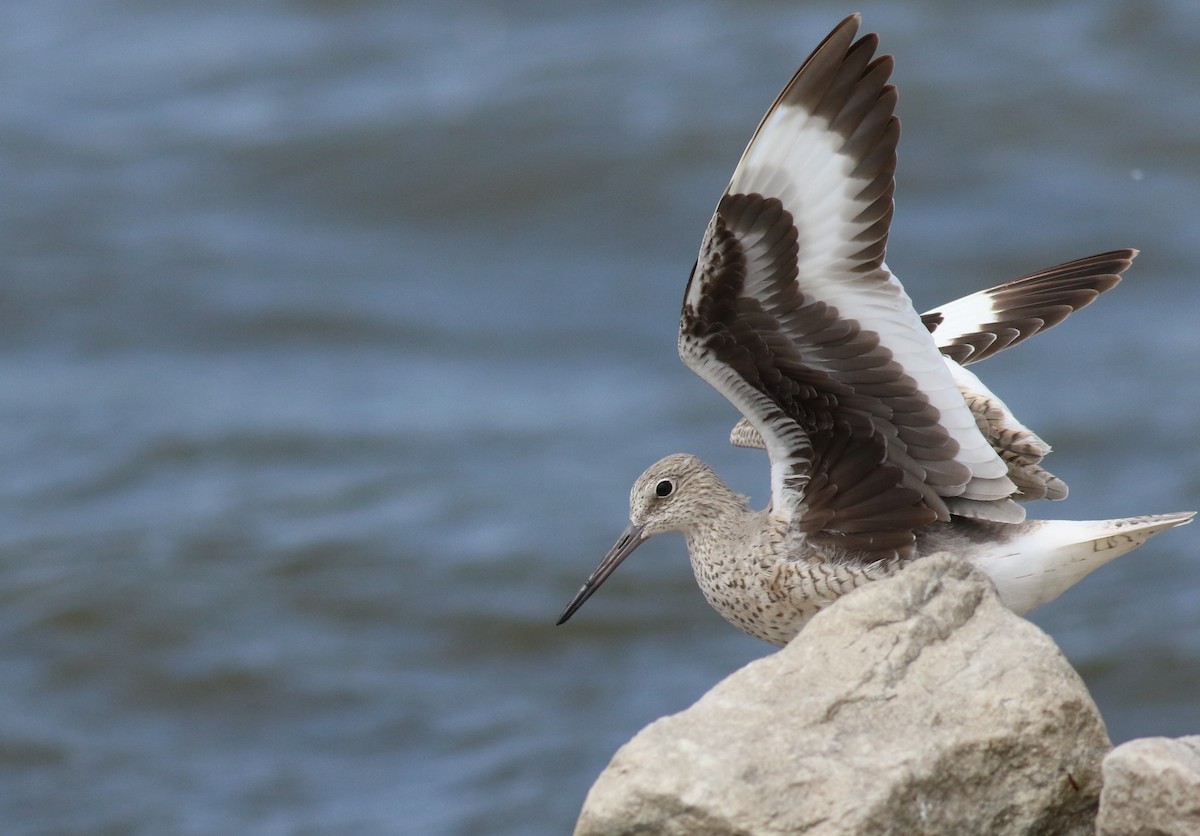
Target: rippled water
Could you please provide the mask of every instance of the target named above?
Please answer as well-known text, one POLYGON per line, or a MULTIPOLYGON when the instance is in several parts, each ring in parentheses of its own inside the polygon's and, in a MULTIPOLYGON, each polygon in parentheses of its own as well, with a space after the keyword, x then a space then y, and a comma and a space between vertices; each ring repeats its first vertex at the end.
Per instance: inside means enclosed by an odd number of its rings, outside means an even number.
MULTIPOLYGON (((554 833, 568 830, 589 785, 617 746, 653 718, 685 707, 725 674, 770 649, 729 629, 699 598, 678 539, 648 544, 567 627, 551 623, 624 524, 627 485, 650 460, 677 449, 701 453, 740 489, 766 501, 762 458, 724 444, 733 410, 674 359, 674 317, 702 229, 747 137, 780 85, 845 10, 836 4, 635 4, 296 2, 159 6, 127 0, 52 0, 0 9, 0 237, 0 819, 5 833, 554 833)), ((1057 449, 1051 468, 1074 487, 1071 499, 1035 514, 1087 518, 1200 507, 1195 251, 1200 185, 1200 11, 1190 1, 1011 3, 991 9, 910 0, 861 6, 897 60, 904 134, 890 262, 923 308, 1033 269, 1119 245, 1143 248, 1125 284, 1062 328, 987 364, 985 379, 1057 449)), ((1115 738, 1200 732, 1200 551, 1195 527, 1168 534, 1095 576, 1037 615, 1091 686, 1115 738)))

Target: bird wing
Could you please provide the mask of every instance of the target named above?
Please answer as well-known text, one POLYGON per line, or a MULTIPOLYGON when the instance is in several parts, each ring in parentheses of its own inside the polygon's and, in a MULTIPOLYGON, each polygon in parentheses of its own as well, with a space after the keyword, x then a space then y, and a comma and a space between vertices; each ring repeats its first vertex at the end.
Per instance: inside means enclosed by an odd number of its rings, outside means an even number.
POLYGON ((921 315, 942 353, 964 366, 991 356, 1059 323, 1072 313, 1089 304, 1101 293, 1117 285, 1138 252, 1133 249, 1121 249, 1091 256, 1055 266, 956 300, 921 315))
POLYGON ((678 341, 681 359, 740 409, 764 441, 771 462, 772 512, 808 535, 849 550, 881 553, 911 545, 914 529, 954 513, 1010 522, 1023 520, 1006 467, 981 434, 929 332, 884 260, 892 203, 899 123, 894 114, 895 89, 887 83, 893 64, 891 56, 873 57, 879 39, 869 34, 856 41, 858 15, 845 19, 803 64, 761 121, 711 219, 685 294, 678 341))

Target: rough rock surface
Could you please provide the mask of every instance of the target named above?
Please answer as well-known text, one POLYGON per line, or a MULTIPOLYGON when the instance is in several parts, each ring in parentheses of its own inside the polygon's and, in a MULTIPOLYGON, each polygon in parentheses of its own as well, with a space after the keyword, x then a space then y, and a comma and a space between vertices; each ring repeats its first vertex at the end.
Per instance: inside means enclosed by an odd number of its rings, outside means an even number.
POLYGON ((633 833, 689 834, 1092 833, 1100 789, 1100 761, 1111 748, 1102 720, 1080 679, 1045 633, 1001 606, 988 580, 962 561, 944 554, 922 559, 893 578, 858 589, 818 615, 789 646, 728 676, 687 711, 655 721, 619 750, 590 791, 575 831, 582 836, 633 833))
POLYGON ((1200 833, 1200 735, 1181 738, 1146 738, 1130 741, 1114 749, 1102 762, 1103 784, 1097 828, 1098 836, 1153 836, 1166 835, 1190 836, 1200 833))

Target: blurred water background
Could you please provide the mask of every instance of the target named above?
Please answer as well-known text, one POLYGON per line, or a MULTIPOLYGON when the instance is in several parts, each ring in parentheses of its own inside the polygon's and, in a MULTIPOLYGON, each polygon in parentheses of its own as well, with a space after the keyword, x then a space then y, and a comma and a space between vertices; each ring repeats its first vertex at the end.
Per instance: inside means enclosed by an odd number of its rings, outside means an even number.
MULTIPOLYGON (((646 464, 671 451, 697 452, 761 505, 768 495, 764 459, 725 444, 734 411, 674 358, 678 304, 703 228, 752 128, 797 64, 850 8, 835 2, 484 3, 479 0, 313 0, 158 4, 129 0, 45 0, 0 8, 0 740, 0 832, 112 834, 564 833, 613 750, 649 721, 687 706, 720 678, 771 649, 728 628, 699 598, 679 537, 647 544, 565 628, 552 623, 625 523, 628 485, 646 464)), ((1144 250, 1124 284, 1066 325, 976 369, 1057 450, 1049 465, 1073 487, 1071 499, 1033 515, 1087 518, 1200 508, 1197 243, 1200 239, 1200 6, 1190 0, 958 3, 943 0, 859 3, 896 63, 904 130, 890 261, 921 309, 1038 268, 1122 245, 1144 250)), ((1035 615, 1087 680, 1115 738, 1200 733, 1200 528, 1156 538, 1035 615)))

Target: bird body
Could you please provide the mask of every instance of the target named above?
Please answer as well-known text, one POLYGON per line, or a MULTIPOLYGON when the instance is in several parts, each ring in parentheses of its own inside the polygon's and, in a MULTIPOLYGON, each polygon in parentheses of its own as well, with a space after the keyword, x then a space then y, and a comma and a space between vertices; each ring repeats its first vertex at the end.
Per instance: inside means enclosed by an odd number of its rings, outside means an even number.
POLYGON ((918 529, 913 548, 864 563, 855 552, 824 543, 818 546, 768 509, 752 510, 746 498, 728 487, 706 463, 690 454, 673 454, 652 465, 636 482, 631 492, 631 516, 639 542, 657 533, 683 533, 696 581, 708 603, 726 620, 748 634, 776 645, 784 645, 821 609, 860 585, 892 574, 917 557, 948 550, 968 560, 992 579, 1003 602, 1020 615, 1057 597, 1091 571, 1142 544, 1153 535, 1191 520, 1191 512, 1094 521, 1034 520, 1012 524, 956 518, 918 529))
POLYGON ((1003 601, 1019 614, 1052 599, 1091 571, 1166 529, 1192 520, 1192 512, 1100 521, 1026 521, 1023 501, 1065 498, 1067 486, 1042 466, 1051 449, 966 367, 1054 325, 1117 284, 1137 251, 1118 250, 1054 266, 919 315, 884 259, 890 222, 899 126, 889 56, 875 57, 876 35, 856 39, 858 15, 844 19, 804 63, 759 123, 709 224, 683 298, 678 343, 680 359, 743 413, 729 439, 738 446, 764 448, 770 461, 771 504, 757 512, 697 457, 678 453, 656 462, 635 481, 630 497, 630 525, 564 611, 560 625, 572 615, 638 545, 657 533, 683 533, 698 584, 709 603, 740 630, 777 645, 790 640, 818 610, 860 585, 890 575, 920 556, 949 549, 991 576, 1003 601))

